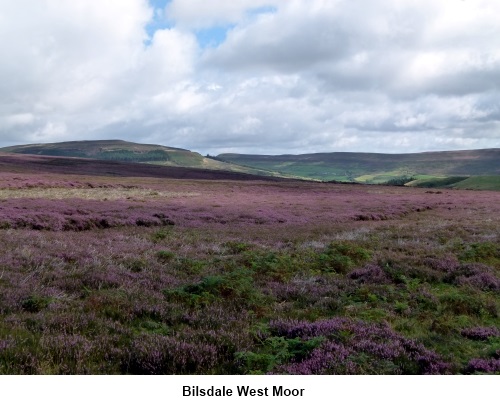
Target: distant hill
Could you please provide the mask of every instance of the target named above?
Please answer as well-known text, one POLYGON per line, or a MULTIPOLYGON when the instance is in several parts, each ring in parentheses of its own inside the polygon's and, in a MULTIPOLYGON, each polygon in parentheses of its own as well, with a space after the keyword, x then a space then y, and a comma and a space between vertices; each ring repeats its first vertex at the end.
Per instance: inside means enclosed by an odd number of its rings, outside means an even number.
MULTIPOLYGON (((354 182, 374 184, 386 183, 391 180, 393 184, 404 184, 417 187, 478 189, 500 190, 500 149, 490 149, 397 154, 362 153, 339 152, 290 155, 268 155, 222 154, 215 157, 205 157, 198 153, 183 149, 151 144, 142 144, 118 140, 99 140, 95 141, 78 141, 42 144, 22 145, 0 148, 0 152, 15 154, 60 157, 74 157, 92 159, 103 161, 117 161, 138 164, 138 163, 172 167, 221 171, 255 175, 327 181, 354 182)), ((133 171, 139 170, 135 165, 133 171)))
POLYGON ((354 181, 366 183, 384 183, 391 179, 402 177, 415 177, 422 180, 428 177, 437 177, 460 176, 464 177, 500 175, 500 149, 485 149, 481 150, 450 151, 400 154, 358 153, 341 152, 292 155, 265 155, 221 154, 215 158, 221 161, 232 163, 242 166, 274 171, 284 174, 326 181, 354 181))
POLYGON ((93 159, 137 163, 146 163, 167 166, 193 168, 228 171, 268 176, 281 176, 277 174, 264 169, 254 168, 244 168, 229 162, 223 162, 202 156, 201 154, 184 149, 151 144, 142 144, 118 140, 97 140, 95 141, 75 141, 55 143, 22 145, 0 148, 0 152, 20 154, 26 154, 44 156, 71 157, 89 158, 93 159))
POLYGON ((174 161, 181 157, 187 158, 195 161, 199 161, 198 155, 184 149, 167 147, 159 145, 140 144, 118 140, 100 140, 96 141, 77 141, 54 143, 21 145, 13 146, 0 149, 4 152, 41 155, 92 158, 103 160, 117 160, 138 162, 161 161, 174 161))

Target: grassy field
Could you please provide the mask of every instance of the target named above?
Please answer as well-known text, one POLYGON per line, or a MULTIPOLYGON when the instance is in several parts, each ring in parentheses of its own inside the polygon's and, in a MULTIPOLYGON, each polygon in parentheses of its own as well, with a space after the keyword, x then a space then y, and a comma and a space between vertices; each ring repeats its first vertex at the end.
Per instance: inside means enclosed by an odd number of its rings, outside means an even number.
POLYGON ((199 172, 187 172, 184 177, 166 167, 146 177, 124 175, 96 176, 93 160, 79 166, 80 173, 57 172, 49 163, 35 170, 0 161, 0 373, 5 374, 493 374, 500 374, 500 196, 497 192, 333 184, 243 177, 199 178, 199 172))
POLYGON ((463 177, 459 176, 443 177, 432 177, 428 176, 424 177, 418 176, 418 179, 407 183, 408 186, 430 188, 442 188, 464 190, 489 190, 500 191, 500 176, 479 176, 463 177))
POLYGON ((482 190, 495 190, 500 191, 500 176, 475 176, 454 184, 453 188, 459 189, 482 190))

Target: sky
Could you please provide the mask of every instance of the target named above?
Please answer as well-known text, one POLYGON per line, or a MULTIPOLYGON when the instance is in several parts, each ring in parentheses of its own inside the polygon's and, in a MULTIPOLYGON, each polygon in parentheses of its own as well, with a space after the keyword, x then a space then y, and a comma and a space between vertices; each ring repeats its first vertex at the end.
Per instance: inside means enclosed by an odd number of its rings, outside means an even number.
POLYGON ((396 153, 500 147, 500 0, 70 0, 0 0, 0 146, 80 140, 117 139, 185 148, 205 154, 236 153, 281 154, 347 151, 396 153))

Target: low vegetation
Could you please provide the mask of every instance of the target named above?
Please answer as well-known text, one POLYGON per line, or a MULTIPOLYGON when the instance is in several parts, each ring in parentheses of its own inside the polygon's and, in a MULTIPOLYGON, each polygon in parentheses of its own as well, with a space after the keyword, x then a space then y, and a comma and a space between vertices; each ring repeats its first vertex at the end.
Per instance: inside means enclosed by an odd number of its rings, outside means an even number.
POLYGON ((481 192, 299 182, 142 178, 7 172, 0 174, 0 349, 0 374, 499 374, 500 368, 500 200, 497 192, 481 192), (102 199, 88 190, 108 190, 114 198, 102 199), (60 200, 49 197, 55 189, 60 197, 63 189, 74 193, 60 200))

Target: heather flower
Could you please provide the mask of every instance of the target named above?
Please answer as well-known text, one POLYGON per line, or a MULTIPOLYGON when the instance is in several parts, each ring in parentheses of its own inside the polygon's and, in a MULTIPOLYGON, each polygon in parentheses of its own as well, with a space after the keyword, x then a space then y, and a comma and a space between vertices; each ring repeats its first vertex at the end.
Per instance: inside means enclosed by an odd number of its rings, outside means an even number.
POLYGON ((313 322, 290 320, 271 321, 270 328, 274 334, 288 338, 296 338, 309 339, 320 336, 326 337, 328 344, 324 343, 315 350, 310 357, 298 363, 291 363, 280 366, 277 371, 283 373, 305 373, 312 372, 316 374, 369 372, 381 372, 377 364, 392 364, 387 371, 391 374, 410 373, 439 374, 448 372, 449 365, 442 361, 438 355, 413 340, 402 337, 386 325, 371 324, 346 318, 334 318, 313 322), (372 366, 360 365, 351 359, 363 354, 371 358, 372 366))
POLYGON ((217 349, 214 345, 198 342, 193 344, 173 337, 158 335, 141 335, 133 341, 129 354, 129 360, 125 367, 127 372, 134 374, 167 374, 190 373, 200 373, 205 370, 209 370, 216 364, 217 358, 217 349))
POLYGON ((500 373, 500 359, 471 359, 468 364, 465 371, 467 373, 477 373, 475 372, 484 373, 500 373))
POLYGON ((478 263, 467 263, 453 269, 446 275, 445 280, 454 284, 461 285, 468 285, 486 291, 500 291, 500 279, 496 277, 491 268, 486 265, 478 263))
POLYGON ((473 328, 463 329, 461 332, 462 336, 474 340, 487 340, 492 337, 496 337, 500 336, 500 329, 493 327, 475 327, 473 328))
POLYGON ((377 265, 373 264, 369 264, 364 267, 354 270, 347 274, 347 277, 356 280, 361 283, 370 283, 377 284, 386 283, 389 281, 385 273, 381 267, 377 265))

